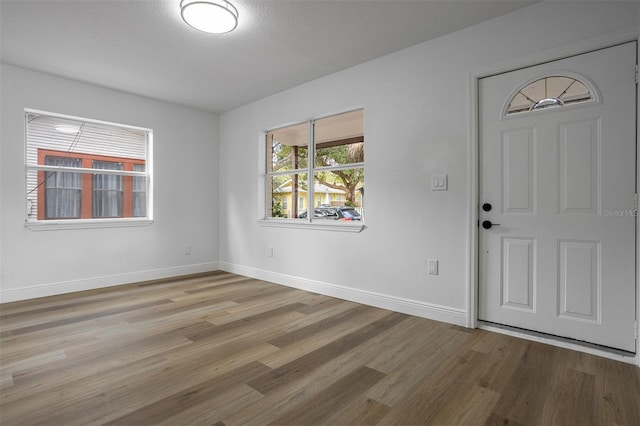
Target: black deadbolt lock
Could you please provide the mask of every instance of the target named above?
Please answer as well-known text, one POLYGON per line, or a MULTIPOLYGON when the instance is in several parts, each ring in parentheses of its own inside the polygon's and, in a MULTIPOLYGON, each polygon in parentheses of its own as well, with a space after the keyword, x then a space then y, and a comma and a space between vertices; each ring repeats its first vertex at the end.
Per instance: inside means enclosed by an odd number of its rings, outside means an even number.
POLYGON ((487 203, 484 203, 482 206, 482 210, 486 212, 490 211, 492 208, 491 204, 487 203))

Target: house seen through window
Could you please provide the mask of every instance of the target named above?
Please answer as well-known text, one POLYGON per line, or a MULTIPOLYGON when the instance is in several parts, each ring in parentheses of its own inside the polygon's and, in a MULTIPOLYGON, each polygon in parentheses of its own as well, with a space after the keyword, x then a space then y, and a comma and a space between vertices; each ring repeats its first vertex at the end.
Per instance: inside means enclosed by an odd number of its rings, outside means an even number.
POLYGON ((364 160, 364 110, 356 110, 277 129, 266 133, 266 179, 265 216, 269 219, 297 219, 309 221, 337 220, 342 221, 364 221, 364 189, 365 185, 364 160))
POLYGON ((133 220, 150 218, 150 188, 149 155, 152 134, 150 130, 129 126, 107 123, 28 110, 26 114, 26 176, 27 222, 112 219, 133 220))

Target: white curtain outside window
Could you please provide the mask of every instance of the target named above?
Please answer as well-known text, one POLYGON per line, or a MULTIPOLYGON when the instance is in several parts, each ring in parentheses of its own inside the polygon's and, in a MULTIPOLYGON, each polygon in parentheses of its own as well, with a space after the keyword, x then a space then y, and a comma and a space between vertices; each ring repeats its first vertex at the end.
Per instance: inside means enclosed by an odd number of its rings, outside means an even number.
MULTIPOLYGON (((133 182, 132 217, 146 217, 146 178, 142 177, 133 177, 133 182)), ((133 164, 133 171, 145 172, 145 164, 133 164)))
MULTIPOLYGON (((82 179, 81 173, 47 171, 45 179, 46 202, 45 205, 45 218, 50 219, 80 218, 81 213, 82 179)), ((76 158, 71 158, 48 156, 45 159, 45 164, 50 166, 81 167, 81 160, 76 158)))
MULTIPOLYGON (((93 217, 98 218, 122 217, 123 213, 123 177, 118 175, 96 174, 93 177, 93 217)), ((123 170, 123 164, 119 163, 102 161, 93 161, 93 169, 123 170)))

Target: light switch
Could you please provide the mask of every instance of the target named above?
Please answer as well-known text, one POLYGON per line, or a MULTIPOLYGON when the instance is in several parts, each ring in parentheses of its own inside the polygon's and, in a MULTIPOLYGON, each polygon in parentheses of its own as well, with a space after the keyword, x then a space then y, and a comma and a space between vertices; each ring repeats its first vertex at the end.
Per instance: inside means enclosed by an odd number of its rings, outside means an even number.
POLYGON ((432 191, 446 191, 448 188, 448 180, 447 175, 432 175, 431 182, 431 187, 432 191))
POLYGON ((428 273, 431 275, 438 275, 438 260, 434 259, 428 259, 428 273))

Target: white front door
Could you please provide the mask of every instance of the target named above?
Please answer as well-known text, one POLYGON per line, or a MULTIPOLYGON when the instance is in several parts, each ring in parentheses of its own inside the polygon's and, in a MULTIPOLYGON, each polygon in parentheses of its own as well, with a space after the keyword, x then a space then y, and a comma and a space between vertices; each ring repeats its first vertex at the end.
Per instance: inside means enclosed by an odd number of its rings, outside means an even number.
POLYGON ((601 50, 481 79, 479 83, 479 178, 479 271, 479 320, 526 329, 635 352, 635 270, 636 116, 635 83, 636 43, 632 42, 601 50), (558 91, 562 94, 545 93, 537 109, 506 114, 510 100, 517 95, 523 105, 544 88, 545 92, 558 91), (569 94, 582 82, 591 93, 592 101, 572 103, 569 94), (561 85, 577 80, 563 95, 561 85), (544 78, 560 76, 566 79, 544 78))

